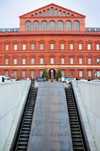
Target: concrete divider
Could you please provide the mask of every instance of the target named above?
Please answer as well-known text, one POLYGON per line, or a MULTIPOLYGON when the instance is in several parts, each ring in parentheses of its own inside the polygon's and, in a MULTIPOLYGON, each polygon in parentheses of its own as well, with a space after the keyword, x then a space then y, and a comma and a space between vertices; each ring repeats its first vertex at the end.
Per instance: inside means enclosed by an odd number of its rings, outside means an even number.
MULTIPOLYGON (((30 87, 31 82, 29 81, 15 81, 17 82, 1 83, 0 84, 0 151, 2 151, 4 147, 10 131, 12 124, 13 124, 15 115, 21 100, 22 100, 22 98, 24 103, 26 98, 27 92, 25 95, 26 90, 28 91, 30 87)), ((16 124, 17 126, 17 123, 16 124)))
POLYGON ((78 105, 80 105, 80 109, 82 114, 83 119, 85 128, 86 129, 87 137, 88 137, 91 148, 91 150, 95 151, 97 146, 97 150, 100 151, 100 84, 99 82, 95 82, 94 84, 94 82, 78 81, 74 81, 72 84, 74 88, 74 92, 77 93, 75 94, 77 98, 78 105), (79 91, 81 98, 82 102, 81 103, 80 98, 77 94, 78 91, 79 91), (96 146, 95 148, 94 140, 95 140, 96 146), (87 115, 85 117, 85 113, 87 115), (88 126, 88 122, 89 120, 89 124, 88 126), (90 128, 89 130, 89 126, 90 124, 90 128), (87 119, 86 121, 86 117, 87 116, 87 119), (84 109, 84 114, 83 112, 84 109), (92 137, 91 135, 92 132, 92 137), (82 104, 83 102, 83 106, 82 104))

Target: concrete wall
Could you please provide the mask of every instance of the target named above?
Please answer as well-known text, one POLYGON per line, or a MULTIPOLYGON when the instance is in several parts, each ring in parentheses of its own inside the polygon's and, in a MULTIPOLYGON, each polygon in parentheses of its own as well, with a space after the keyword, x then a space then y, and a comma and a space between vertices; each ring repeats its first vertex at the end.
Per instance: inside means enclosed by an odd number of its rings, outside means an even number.
POLYGON ((1 83, 0 84, 0 151, 4 150, 3 149, 7 138, 12 124, 14 119, 15 114, 17 110, 19 104, 25 87, 30 82, 28 81, 15 81, 17 82, 1 83))
POLYGON ((80 93, 81 95, 82 100, 85 107, 85 108, 87 115, 89 121, 93 136, 95 140, 98 151, 100 151, 100 83, 96 82, 98 83, 94 82, 96 83, 90 82, 84 82, 78 81, 77 85, 80 93))

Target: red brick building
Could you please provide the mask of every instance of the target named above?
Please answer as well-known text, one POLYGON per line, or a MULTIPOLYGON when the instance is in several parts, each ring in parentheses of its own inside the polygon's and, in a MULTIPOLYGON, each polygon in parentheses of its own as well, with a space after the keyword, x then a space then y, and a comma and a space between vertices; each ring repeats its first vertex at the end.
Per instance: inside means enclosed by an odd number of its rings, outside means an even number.
POLYGON ((98 78, 100 78, 100 29, 94 28, 96 29, 90 28, 91 29, 85 28, 85 16, 81 14, 75 12, 54 4, 50 4, 23 15, 19 17, 20 19, 20 27, 18 31, 14 31, 10 29, 5 31, 0 29, 0 75, 5 75, 11 77, 19 78, 26 77, 36 78, 37 77, 41 77, 44 68, 47 72, 50 79, 50 73, 51 69, 54 70, 54 77, 56 77, 57 71, 61 70, 63 75, 66 77, 88 78, 93 79, 96 72, 98 78))

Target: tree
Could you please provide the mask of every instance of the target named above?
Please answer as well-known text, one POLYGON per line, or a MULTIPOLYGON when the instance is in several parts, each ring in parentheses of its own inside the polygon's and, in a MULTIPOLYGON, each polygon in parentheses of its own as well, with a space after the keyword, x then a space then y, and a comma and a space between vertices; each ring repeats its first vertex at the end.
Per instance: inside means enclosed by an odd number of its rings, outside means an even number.
POLYGON ((46 78, 47 82, 48 80, 48 76, 46 70, 44 70, 42 76, 42 78, 46 78))
POLYGON ((62 75, 60 70, 58 70, 56 78, 57 82, 59 77, 60 79, 62 75))

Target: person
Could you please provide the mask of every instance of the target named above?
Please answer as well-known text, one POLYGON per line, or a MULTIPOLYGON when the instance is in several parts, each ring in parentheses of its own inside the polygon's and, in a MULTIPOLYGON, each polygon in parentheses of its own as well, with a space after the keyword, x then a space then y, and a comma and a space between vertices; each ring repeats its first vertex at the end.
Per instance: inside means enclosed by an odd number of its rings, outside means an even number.
POLYGON ((78 80, 77 76, 76 79, 77 80, 78 80))

